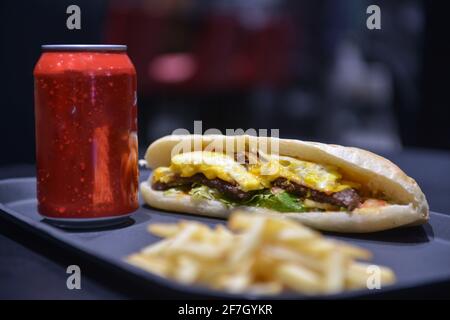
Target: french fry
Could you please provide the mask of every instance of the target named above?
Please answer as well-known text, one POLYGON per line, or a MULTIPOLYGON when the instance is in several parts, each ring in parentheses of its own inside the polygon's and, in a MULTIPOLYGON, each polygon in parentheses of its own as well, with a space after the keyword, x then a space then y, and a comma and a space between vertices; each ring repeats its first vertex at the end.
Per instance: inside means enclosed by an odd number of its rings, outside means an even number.
POLYGON ((179 248, 183 247, 186 243, 195 233, 199 231, 197 225, 195 224, 186 224, 188 225, 182 227, 180 232, 173 237, 171 242, 168 248, 172 249, 179 248))
POLYGON ((178 258, 178 262, 174 277, 179 281, 186 284, 193 283, 198 277, 200 270, 199 262, 198 262, 193 259, 186 256, 182 256, 178 258))
POLYGON ((171 244, 172 240, 170 239, 166 239, 159 242, 149 246, 140 251, 144 255, 155 255, 161 253, 163 253, 167 247, 171 244))
POLYGON ((315 294, 319 293, 323 291, 319 275, 299 265, 291 264, 281 264, 275 271, 275 277, 286 287, 307 294, 315 294))
POLYGON ((320 237, 317 233, 311 230, 304 228, 287 228, 282 230, 281 230, 278 235, 279 240, 290 241, 298 241, 312 239, 320 237))
MULTIPOLYGON (((218 290, 223 290, 234 293, 245 292, 261 295, 277 294, 287 289, 309 295, 316 294, 330 294, 352 289, 367 287, 372 265, 355 260, 369 260, 372 256, 369 251, 355 246, 325 238, 319 233, 292 220, 275 217, 271 215, 256 215, 238 211, 232 214, 228 222, 229 229, 222 225, 218 225, 213 228, 197 222, 181 221, 176 224, 153 224, 148 227, 149 231, 163 239, 126 258, 128 262, 140 268, 185 284, 202 284, 218 290)), ((395 282, 395 275, 389 268, 377 266, 381 284, 386 285, 395 282)))
POLYGON ((378 277, 379 275, 380 285, 383 286, 391 284, 395 282, 395 275, 391 269, 382 266, 364 263, 358 262, 353 262, 349 267, 346 280, 348 287, 354 289, 367 287, 369 278, 373 273, 371 267, 375 266, 379 272, 378 277))
POLYGON ((205 243, 190 242, 186 242, 183 246, 168 246, 166 254, 171 255, 175 255, 175 256, 184 254, 200 259, 210 260, 217 259, 221 258, 223 255, 223 251, 211 244, 205 243))
POLYGON ((325 261, 316 259, 311 259, 310 257, 303 255, 299 252, 286 247, 280 246, 267 246, 261 251, 265 254, 271 259, 275 261, 282 262, 289 262, 299 264, 316 272, 324 272, 325 268, 325 261))
POLYGON ((161 276, 163 276, 167 275, 169 268, 168 262, 161 259, 148 258, 139 254, 135 254, 130 256, 127 260, 129 263, 148 271, 155 273, 161 276))
POLYGON ((280 282, 272 281, 273 282, 255 283, 248 286, 246 291, 251 294, 258 295, 273 295, 278 294, 282 292, 283 288, 282 284, 280 282))
POLYGON ((254 219, 253 225, 248 228, 248 232, 240 238, 239 244, 234 252, 232 252, 228 260, 232 264, 237 263, 246 256, 251 254, 257 247, 261 241, 262 235, 266 221, 263 217, 258 217, 258 219, 254 219))
POLYGON ((372 253, 369 251, 365 249, 351 245, 346 244, 342 242, 338 242, 339 250, 345 255, 350 258, 354 259, 369 260, 372 258, 372 253))
POLYGON ((225 275, 220 278, 217 283, 218 284, 218 288, 227 290, 228 291, 233 293, 237 293, 245 291, 248 287, 250 285, 251 281, 250 275, 247 273, 236 273, 238 274, 225 275))
POLYGON ((153 234, 157 236, 165 238, 170 237, 178 233, 180 229, 180 226, 175 224, 170 224, 156 223, 154 224, 150 224, 148 227, 148 231, 153 234))
POLYGON ((330 252, 326 258, 326 264, 325 262, 326 269, 324 275, 324 288, 327 293, 336 293, 344 290, 345 286, 345 275, 346 259, 343 253, 338 249, 330 252))

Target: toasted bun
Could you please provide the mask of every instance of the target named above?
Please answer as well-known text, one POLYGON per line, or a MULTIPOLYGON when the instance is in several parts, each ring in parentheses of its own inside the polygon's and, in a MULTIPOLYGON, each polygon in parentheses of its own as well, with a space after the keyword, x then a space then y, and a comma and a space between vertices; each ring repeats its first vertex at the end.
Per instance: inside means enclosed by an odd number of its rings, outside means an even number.
MULTIPOLYGON (((243 145, 249 150, 262 147, 270 153, 278 146, 279 155, 289 156, 322 164, 328 164, 338 167, 347 179, 359 183, 365 187, 389 196, 398 205, 391 205, 378 208, 355 209, 351 212, 315 212, 293 213, 274 213, 280 216, 292 218, 300 221, 309 226, 322 230, 342 232, 371 232, 389 229, 401 226, 417 225, 427 222, 429 213, 428 204, 425 197, 417 183, 393 163, 382 157, 361 149, 297 140, 255 137, 246 135, 238 136, 206 135, 174 135, 161 138, 150 145, 146 153, 145 158, 149 167, 154 168, 170 165, 172 150, 183 146, 182 153, 194 150, 205 150, 219 149, 225 152, 243 145)), ((150 205, 160 209, 218 217, 227 217, 229 209, 220 202, 211 200, 200 201, 191 199, 189 195, 170 195, 152 189, 149 182, 143 182, 140 187, 144 200, 150 205)), ((255 212, 267 213, 270 211, 260 208, 248 208, 255 212)))

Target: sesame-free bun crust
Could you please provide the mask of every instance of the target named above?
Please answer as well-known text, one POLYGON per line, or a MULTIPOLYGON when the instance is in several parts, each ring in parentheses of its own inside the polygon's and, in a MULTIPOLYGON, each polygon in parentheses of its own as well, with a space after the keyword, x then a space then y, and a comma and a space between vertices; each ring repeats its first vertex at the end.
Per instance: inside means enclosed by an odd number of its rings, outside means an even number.
MULTIPOLYGON (((233 148, 245 145, 248 150, 262 148, 267 152, 275 151, 278 143, 278 151, 280 155, 293 157, 304 160, 338 167, 347 180, 359 183, 364 187, 389 197, 394 204, 381 207, 356 209, 351 212, 328 212, 278 213, 264 209, 251 207, 247 208, 254 212, 279 215, 281 217, 292 218, 316 229, 340 232, 371 232, 385 230, 403 226, 416 225, 424 223, 428 220, 429 212, 428 204, 425 196, 416 182, 390 161, 373 153, 361 149, 328 144, 287 139, 257 137, 245 135, 237 136, 209 135, 170 135, 162 138, 151 144, 147 150, 145 157, 148 167, 153 169, 162 166, 169 166, 173 150, 182 145, 184 152, 195 150, 222 150, 226 152, 233 148)), ((140 189, 145 202, 151 206, 164 210, 188 213, 224 218, 228 216, 230 210, 222 202, 211 200, 194 200, 189 195, 165 193, 151 189, 151 176, 148 181, 141 183, 140 189)))

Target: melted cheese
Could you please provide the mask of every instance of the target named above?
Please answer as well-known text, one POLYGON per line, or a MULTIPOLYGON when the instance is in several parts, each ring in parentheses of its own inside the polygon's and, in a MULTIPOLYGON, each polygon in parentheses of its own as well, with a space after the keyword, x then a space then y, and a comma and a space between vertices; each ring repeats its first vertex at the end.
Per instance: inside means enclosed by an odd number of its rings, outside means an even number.
POLYGON ((267 161, 262 161, 257 164, 249 165, 248 169, 235 161, 233 157, 220 153, 200 151, 175 155, 172 159, 170 167, 163 167, 157 168, 154 172, 153 177, 154 181, 169 182, 177 174, 183 177, 189 177, 201 172, 209 179, 213 179, 218 178, 231 183, 237 183, 243 191, 259 190, 265 188, 270 188, 272 181, 280 177, 284 178, 315 190, 329 193, 336 192, 352 187, 357 187, 354 184, 341 182, 342 177, 335 167, 331 166, 318 164, 289 157, 283 156, 268 156, 267 161))
POLYGON ((175 176, 175 172, 174 172, 168 167, 159 167, 153 171, 153 178, 152 178, 154 182, 158 182, 167 183, 173 180, 174 176, 175 176))
POLYGON ((236 162, 234 158, 225 154, 210 152, 205 152, 197 151, 175 155, 172 159, 170 170, 177 173, 183 177, 189 177, 201 172, 209 179, 213 179, 217 178, 232 183, 237 183, 243 191, 248 191, 262 189, 264 188, 257 177, 247 171, 245 167, 236 162))
POLYGON ((335 167, 327 165, 322 165, 285 156, 269 156, 267 161, 261 164, 255 165, 250 167, 250 172, 258 176, 259 178, 265 186, 270 186, 272 181, 280 177, 284 178, 315 190, 329 193, 336 192, 355 186, 354 184, 346 183, 341 183, 342 176, 335 167))

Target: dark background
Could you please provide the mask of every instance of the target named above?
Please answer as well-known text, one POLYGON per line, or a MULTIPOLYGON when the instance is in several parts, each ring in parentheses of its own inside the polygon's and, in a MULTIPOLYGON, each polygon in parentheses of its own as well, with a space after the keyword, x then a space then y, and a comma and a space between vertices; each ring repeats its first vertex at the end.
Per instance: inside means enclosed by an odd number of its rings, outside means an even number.
POLYGON ((136 1, 59 1, 41 0, 37 1, 1 1, 1 78, 0 139, 2 153, 0 164, 34 163, 33 68, 40 54, 40 45, 48 43, 121 43, 129 45, 128 52, 137 69, 139 85, 139 133, 141 150, 154 139, 182 127, 193 131, 193 120, 203 120, 203 130, 213 127, 222 130, 229 128, 279 128, 282 137, 292 137, 359 146, 381 152, 395 151, 407 147, 450 149, 450 128, 448 124, 449 46, 444 1, 376 1, 381 8, 381 30, 367 30, 366 25, 366 8, 372 1, 339 0, 301 1, 286 0, 240 1, 146 0, 136 1), (82 30, 66 29, 66 7, 75 3, 81 7, 82 30))

